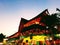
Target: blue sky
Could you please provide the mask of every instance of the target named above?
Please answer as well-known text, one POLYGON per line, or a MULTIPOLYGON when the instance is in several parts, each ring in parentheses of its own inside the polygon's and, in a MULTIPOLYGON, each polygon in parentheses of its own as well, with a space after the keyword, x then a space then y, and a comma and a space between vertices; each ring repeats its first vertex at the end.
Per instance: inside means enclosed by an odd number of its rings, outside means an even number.
POLYGON ((22 17, 29 20, 30 19, 34 17, 43 11, 43 10, 48 9, 50 13, 55 13, 56 12, 56 8, 60 8, 60 4, 59 6, 60 2, 60 0, 0 0, 0 33, 2 33, 8 36, 9 36, 13 34, 18 31, 18 28, 21 17, 22 17))

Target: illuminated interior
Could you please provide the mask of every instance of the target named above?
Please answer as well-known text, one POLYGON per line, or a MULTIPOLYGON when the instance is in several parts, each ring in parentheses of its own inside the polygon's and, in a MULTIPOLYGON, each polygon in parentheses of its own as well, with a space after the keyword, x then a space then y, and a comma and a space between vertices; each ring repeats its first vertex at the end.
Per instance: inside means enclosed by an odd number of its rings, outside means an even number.
POLYGON ((30 42, 33 40, 36 41, 43 41, 44 42, 46 37, 48 36, 40 35, 42 36, 36 35, 38 36, 33 36, 31 40, 30 37, 30 36, 26 38, 24 38, 23 42, 26 42, 27 39, 29 43, 30 42))

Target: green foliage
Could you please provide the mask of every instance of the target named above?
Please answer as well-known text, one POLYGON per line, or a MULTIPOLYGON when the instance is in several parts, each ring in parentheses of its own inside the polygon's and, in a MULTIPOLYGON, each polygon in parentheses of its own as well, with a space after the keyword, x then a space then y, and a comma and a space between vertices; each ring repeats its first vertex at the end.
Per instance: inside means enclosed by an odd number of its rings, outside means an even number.
POLYGON ((1 33, 0 36, 0 42, 2 42, 5 37, 6 36, 1 33))
POLYGON ((58 22, 57 15, 55 14, 51 14, 53 15, 48 15, 43 17, 41 21, 42 22, 48 26, 52 26, 56 24, 58 22))
POLYGON ((59 23, 59 18, 58 20, 57 14, 51 14, 53 15, 48 15, 43 17, 41 21, 42 23, 46 24, 47 27, 48 25, 48 30, 52 31, 51 32, 51 33, 56 34, 58 32, 57 29, 56 29, 53 27, 59 23))

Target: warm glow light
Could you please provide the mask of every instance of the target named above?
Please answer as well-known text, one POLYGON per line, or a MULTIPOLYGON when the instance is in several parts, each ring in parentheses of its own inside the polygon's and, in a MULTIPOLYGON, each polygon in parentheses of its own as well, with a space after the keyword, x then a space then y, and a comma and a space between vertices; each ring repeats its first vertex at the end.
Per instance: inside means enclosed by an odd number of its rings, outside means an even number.
POLYGON ((56 36, 60 36, 60 34, 56 34, 56 36))
POLYGON ((7 40, 9 39, 4 39, 3 42, 3 44, 7 44, 7 40))
POLYGON ((3 45, 2 41, 1 43, 0 41, 0 45, 3 45))
POLYGON ((39 24, 39 22, 34 22, 37 24, 39 24))
MULTIPOLYGON (((33 36, 32 40, 39 41, 43 41, 44 42, 46 37, 48 36, 42 36, 36 35, 38 36, 33 36)), ((26 42, 27 39, 29 43, 31 41, 30 37, 26 37, 28 38, 24 38, 23 42, 26 42)))

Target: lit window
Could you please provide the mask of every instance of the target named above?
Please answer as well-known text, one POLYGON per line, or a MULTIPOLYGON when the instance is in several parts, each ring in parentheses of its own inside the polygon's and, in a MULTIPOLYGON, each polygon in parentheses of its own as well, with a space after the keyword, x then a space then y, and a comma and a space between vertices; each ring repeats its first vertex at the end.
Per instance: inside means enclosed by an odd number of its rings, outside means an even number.
POLYGON ((39 22, 34 22, 37 24, 39 24, 39 22))

